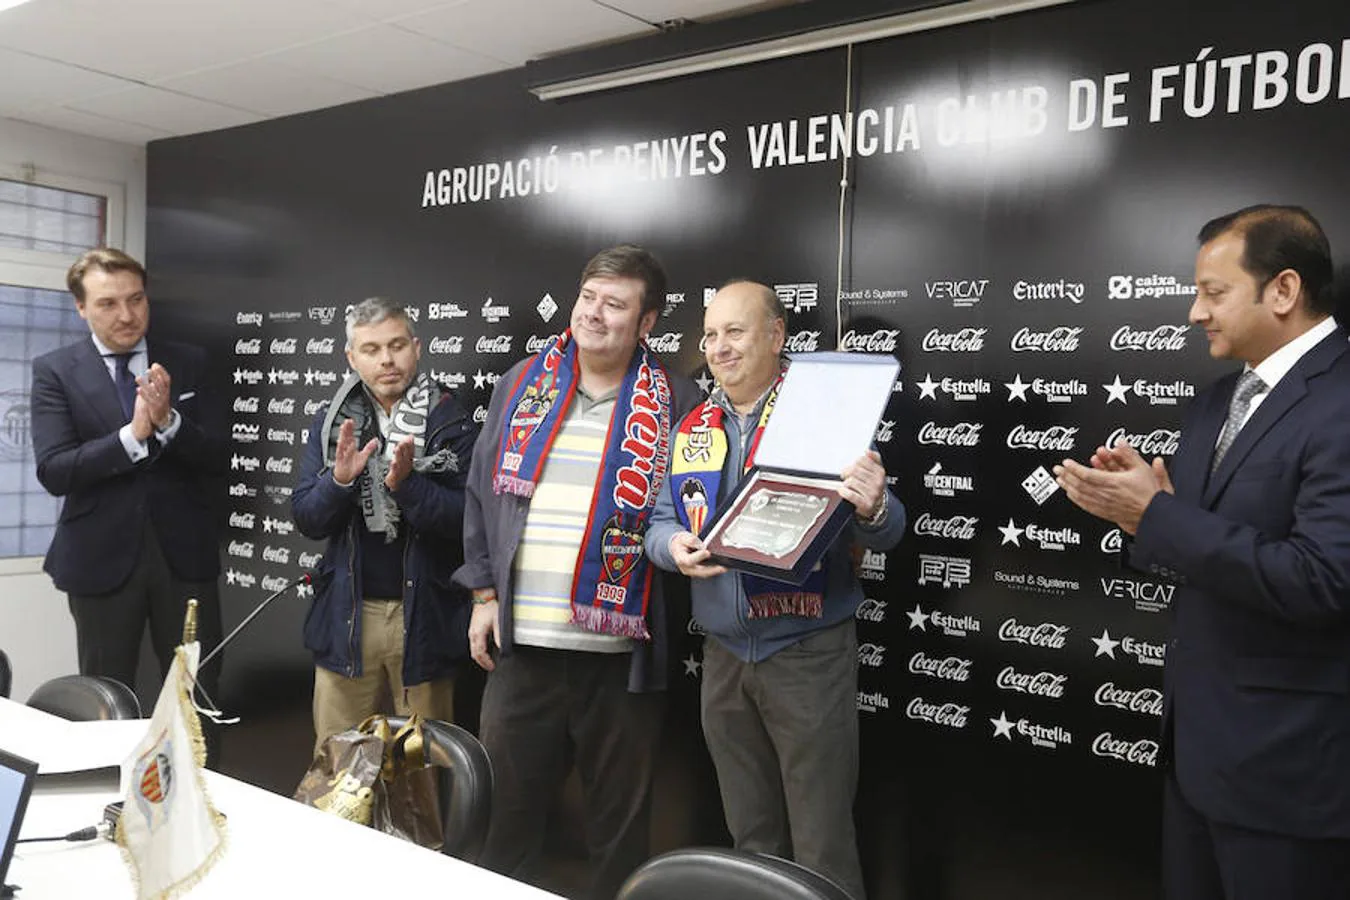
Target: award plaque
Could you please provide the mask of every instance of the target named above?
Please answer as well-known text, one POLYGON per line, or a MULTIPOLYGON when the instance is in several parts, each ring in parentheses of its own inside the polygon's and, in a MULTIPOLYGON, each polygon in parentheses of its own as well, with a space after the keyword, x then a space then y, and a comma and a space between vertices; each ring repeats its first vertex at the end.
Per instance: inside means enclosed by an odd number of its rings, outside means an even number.
POLYGON ((800 585, 843 529, 855 508, 839 496, 840 472, 868 450, 899 370, 899 363, 891 356, 827 352, 794 355, 756 454, 755 465, 738 484, 709 527, 704 543, 717 563, 763 577, 800 585))

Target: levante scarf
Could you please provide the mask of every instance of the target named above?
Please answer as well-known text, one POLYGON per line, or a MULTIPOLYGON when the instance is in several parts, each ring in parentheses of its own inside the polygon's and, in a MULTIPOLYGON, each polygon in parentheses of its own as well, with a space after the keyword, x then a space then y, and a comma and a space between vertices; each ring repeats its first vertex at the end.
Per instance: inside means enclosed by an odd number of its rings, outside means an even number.
MULTIPOLYGON (((677 516, 686 529, 701 537, 705 525, 713 519, 727 455, 728 444, 723 422, 725 413, 719 402, 722 390, 717 387, 704 403, 692 410, 680 424, 675 440, 670 487, 677 516)), ((819 618, 822 614, 822 599, 825 580, 823 568, 817 567, 800 587, 790 587, 784 583, 747 574, 739 574, 749 603, 751 619, 788 615, 819 618)), ((750 469, 783 380, 781 372, 765 402, 747 453, 742 474, 750 469)))
MULTIPOLYGON (((643 552, 643 539, 650 514, 661 488, 669 458, 672 397, 668 374, 643 342, 634 354, 619 390, 574 575, 572 590, 572 622, 589 631, 650 640, 646 617, 653 573, 643 552)), ((572 404, 580 379, 578 353, 570 329, 552 339, 522 372, 512 388, 505 408, 509 417, 502 433, 493 482, 494 492, 532 497, 545 462, 572 404)))

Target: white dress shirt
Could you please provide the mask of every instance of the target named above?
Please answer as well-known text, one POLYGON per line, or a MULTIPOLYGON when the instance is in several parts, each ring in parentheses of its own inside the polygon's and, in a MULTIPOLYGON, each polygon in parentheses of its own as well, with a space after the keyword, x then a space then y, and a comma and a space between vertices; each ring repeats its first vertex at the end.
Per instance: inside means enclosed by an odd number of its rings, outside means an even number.
MULTIPOLYGON (((130 460, 134 463, 142 460, 149 456, 148 441, 136 440, 129 421, 118 430, 119 438, 130 460)), ((130 351, 132 355, 128 363, 129 372, 137 379, 149 370, 147 343, 143 336, 140 341, 130 351)), ((91 332, 90 337, 102 359, 115 386, 117 379, 117 352, 110 349, 100 341, 98 337, 91 332)), ((154 432, 161 445, 167 445, 177 433, 181 423, 181 417, 176 409, 171 409, 169 424, 162 430, 156 427, 154 432)))

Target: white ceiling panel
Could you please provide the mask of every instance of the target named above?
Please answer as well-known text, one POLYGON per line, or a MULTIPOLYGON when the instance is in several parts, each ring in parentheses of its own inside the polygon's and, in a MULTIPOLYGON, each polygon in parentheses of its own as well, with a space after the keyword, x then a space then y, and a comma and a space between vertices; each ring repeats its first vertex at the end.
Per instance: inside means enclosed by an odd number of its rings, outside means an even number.
POLYGON ((23 50, 33 54, 78 64, 95 70, 145 82, 219 65, 367 25, 366 19, 351 12, 312 0, 38 0, 0 14, 0 46, 23 50))
POLYGON ((10 114, 33 106, 56 105, 95 94, 109 92, 130 86, 129 82, 76 67, 0 48, 0 114, 10 114))
POLYGON ((352 84, 385 94, 462 79, 504 68, 501 62, 389 25, 372 25, 355 32, 289 49, 271 56, 272 60, 284 66, 352 84))
POLYGON ((755 8, 764 8, 787 5, 802 0, 761 0, 757 3, 744 0, 605 0, 607 5, 619 9, 650 22, 658 23, 662 21, 683 18, 698 21, 706 18, 719 17, 734 12, 742 13, 751 11, 755 8))
POLYGON ((455 46, 465 47, 517 66, 529 59, 570 47, 575 47, 652 32, 650 27, 630 16, 589 0, 549 0, 545 5, 533 0, 467 0, 463 3, 399 19, 398 25, 455 46), (547 8, 548 14, 540 15, 541 6, 547 8))
POLYGON ((361 15, 374 22, 383 22, 400 17, 441 7, 456 5, 466 0, 322 0, 324 2, 361 15))
POLYGON ((21 118, 25 121, 84 135, 142 146, 152 140, 173 136, 171 132, 159 130, 124 121, 93 115, 62 107, 44 107, 26 110, 21 118))
POLYGON ((322 76, 284 66, 268 58, 261 58, 164 80, 160 86, 185 94, 269 116, 281 116, 379 96, 377 92, 322 76))
POLYGON ((138 86, 66 104, 71 109, 152 127, 175 134, 186 134, 240 125, 260 120, 261 115, 149 86, 138 86))

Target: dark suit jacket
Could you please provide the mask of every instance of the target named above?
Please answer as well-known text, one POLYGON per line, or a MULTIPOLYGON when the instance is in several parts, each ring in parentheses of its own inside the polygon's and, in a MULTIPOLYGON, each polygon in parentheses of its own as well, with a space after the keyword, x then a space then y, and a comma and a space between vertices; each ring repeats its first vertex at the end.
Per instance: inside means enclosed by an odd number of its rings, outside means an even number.
POLYGON ((219 492, 215 475, 224 474, 229 444, 222 429, 203 425, 203 416, 213 409, 205 393, 205 353, 186 344, 149 340, 147 346, 149 361, 160 364, 170 373, 174 407, 183 419, 175 437, 164 447, 152 435, 149 457, 133 465, 117 433, 126 420, 111 377, 91 338, 39 356, 33 363, 32 432, 38 479, 51 494, 66 498, 44 566, 59 590, 82 595, 112 592, 124 584, 138 559, 142 526, 152 527, 174 575, 188 581, 213 581, 219 574, 216 503, 219 492))
POLYGON ((1309 351, 1256 408, 1212 477, 1208 469, 1238 376, 1234 372, 1197 396, 1186 415, 1182 440, 1170 470, 1177 494, 1156 496, 1142 518, 1130 556, 1135 566, 1179 581, 1174 600, 1174 638, 1168 650, 1165 678, 1164 752, 1171 757, 1183 796, 1208 818, 1248 828, 1305 838, 1350 838, 1350 356, 1346 332, 1340 328, 1309 351))

